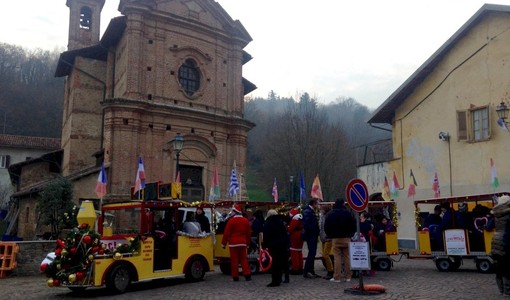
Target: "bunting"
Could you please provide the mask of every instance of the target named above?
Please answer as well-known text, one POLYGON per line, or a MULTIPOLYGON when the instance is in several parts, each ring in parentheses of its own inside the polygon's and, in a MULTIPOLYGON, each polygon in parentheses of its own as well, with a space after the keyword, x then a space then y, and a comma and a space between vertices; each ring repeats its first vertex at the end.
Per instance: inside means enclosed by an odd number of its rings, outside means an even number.
POLYGON ((318 199, 321 201, 323 201, 323 197, 320 183, 319 176, 318 174, 317 174, 313 182, 311 192, 311 197, 314 198, 318 199))
POLYGON ((506 125, 503 119, 502 118, 498 118, 497 123, 499 127, 506 131, 510 131, 506 125))
POLYGON ((215 165, 214 172, 211 184, 209 197, 209 201, 213 201, 220 197, 220 190, 218 172, 217 168, 215 165))
POLYGON ((233 168, 231 173, 230 182, 228 190, 228 196, 231 197, 236 196, 239 191, 239 186, 235 168, 233 168))
POLYGON ((492 158, 490 158, 491 174, 491 184, 494 190, 496 190, 499 186, 499 180, 497 176, 496 168, 492 158))
POLYGON ((300 200, 301 202, 305 200, 306 196, 305 185, 305 181, 303 172, 301 172, 300 175, 300 200))
POLYGON ((273 185, 272 190, 272 195, 275 203, 279 202, 278 201, 278 190, 276 181, 276 177, 275 176, 273 185))
POLYGON ((416 189, 417 183, 412 170, 411 168, 410 173, 408 192, 408 197, 414 197, 416 194, 416 189))
POLYGON ((391 199, 390 191, 387 179, 387 178, 385 175, 384 180, 383 187, 381 195, 384 200, 386 201, 390 201, 391 199))
POLYGON ((139 157, 138 164, 138 169, 136 175, 135 185, 134 190, 134 194, 135 194, 139 191, 145 188, 145 172, 143 162, 141 157, 139 157))
POLYGON ((98 177, 95 190, 96 194, 99 198, 103 198, 106 194, 107 177, 106 174, 104 166, 104 165, 102 162, 100 172, 98 177))
POLYGON ((391 183, 391 190, 390 188, 392 198, 396 198, 399 196, 399 192, 400 186, 396 176, 395 172, 393 172, 393 177, 391 183))
POLYGON ((433 183, 432 188, 434 192, 434 197, 436 198, 440 197, 440 188, 437 173, 436 171, 433 181, 433 183))

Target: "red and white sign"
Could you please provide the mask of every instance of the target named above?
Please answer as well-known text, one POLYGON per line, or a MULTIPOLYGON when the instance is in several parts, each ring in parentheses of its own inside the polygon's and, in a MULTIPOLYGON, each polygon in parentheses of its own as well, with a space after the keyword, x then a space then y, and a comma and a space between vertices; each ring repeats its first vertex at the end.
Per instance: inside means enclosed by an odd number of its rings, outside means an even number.
POLYGON ((368 204, 368 190, 366 184, 360 179, 352 179, 348 184, 346 188, 346 197, 348 205, 356 212, 361 212, 365 210, 368 204))

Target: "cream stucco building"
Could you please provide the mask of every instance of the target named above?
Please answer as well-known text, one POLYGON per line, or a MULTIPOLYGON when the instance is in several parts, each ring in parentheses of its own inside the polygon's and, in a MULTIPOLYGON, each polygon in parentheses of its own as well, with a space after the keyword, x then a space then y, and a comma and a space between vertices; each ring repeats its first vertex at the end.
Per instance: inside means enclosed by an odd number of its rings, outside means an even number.
POLYGON ((359 167, 357 176, 366 181, 370 193, 381 192, 385 175, 390 183, 394 172, 401 188, 395 200, 398 206, 399 240, 402 247, 416 247, 414 200, 434 198, 432 185, 436 172, 442 196, 456 196, 487 193, 492 193, 490 159, 494 160, 500 185, 496 192, 510 191, 510 161, 508 151, 510 147, 510 132, 499 127, 496 110, 503 101, 507 106, 510 95, 510 6, 485 4, 393 93, 373 114, 368 123, 379 126, 383 124, 391 125, 392 135, 393 159, 387 162, 359 167), (407 195, 411 169, 417 182, 416 194, 413 198, 407 195))

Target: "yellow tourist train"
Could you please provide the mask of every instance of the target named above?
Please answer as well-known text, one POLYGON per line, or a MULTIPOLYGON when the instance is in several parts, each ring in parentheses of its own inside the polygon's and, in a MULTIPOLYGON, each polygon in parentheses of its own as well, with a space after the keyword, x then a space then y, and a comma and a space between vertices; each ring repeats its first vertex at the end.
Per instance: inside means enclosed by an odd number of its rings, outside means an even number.
POLYGON ((69 232, 66 237, 58 240, 53 262, 40 267, 48 277, 48 285, 67 287, 74 291, 79 291, 89 287, 104 287, 121 294, 133 283, 168 278, 183 277, 191 281, 201 281, 207 272, 214 271, 214 234, 212 230, 189 233, 184 230, 183 223, 199 205, 208 217, 212 219, 213 205, 205 202, 193 203, 166 198, 161 198, 157 195, 154 199, 133 200, 125 202, 104 204, 100 209, 99 216, 96 220, 96 210, 92 201, 82 201, 78 217, 79 227, 69 232))
POLYGON ((493 193, 489 194, 481 194, 423 199, 414 201, 419 254, 405 253, 409 259, 432 259, 435 263, 438 270, 444 272, 457 270, 462 264, 464 259, 473 259, 479 272, 486 273, 492 272, 494 263, 490 255, 492 237, 494 233, 493 218, 490 212, 498 197, 506 193, 493 193), (442 208, 442 224, 427 224, 427 220, 436 208, 442 208), (448 216, 453 211, 454 217, 448 216), (467 217, 461 217, 463 213, 467 217), (446 227, 445 222, 450 223, 446 227))

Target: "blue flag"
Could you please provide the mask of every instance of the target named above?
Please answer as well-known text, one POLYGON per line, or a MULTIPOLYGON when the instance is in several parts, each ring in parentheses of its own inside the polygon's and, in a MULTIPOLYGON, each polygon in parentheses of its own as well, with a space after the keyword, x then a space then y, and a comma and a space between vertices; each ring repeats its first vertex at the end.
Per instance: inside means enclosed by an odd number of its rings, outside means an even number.
POLYGON ((303 172, 301 172, 300 175, 300 200, 302 201, 306 198, 305 183, 303 172))

